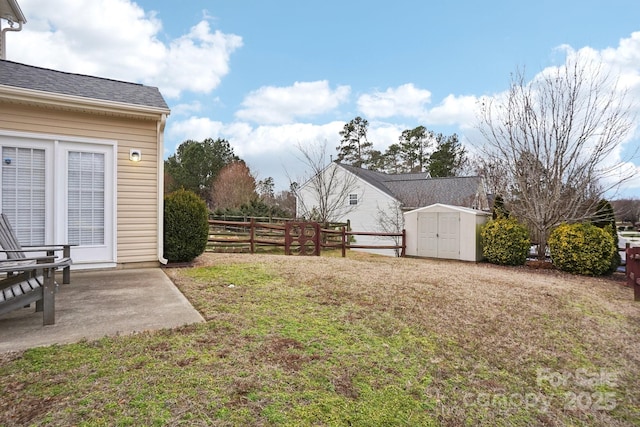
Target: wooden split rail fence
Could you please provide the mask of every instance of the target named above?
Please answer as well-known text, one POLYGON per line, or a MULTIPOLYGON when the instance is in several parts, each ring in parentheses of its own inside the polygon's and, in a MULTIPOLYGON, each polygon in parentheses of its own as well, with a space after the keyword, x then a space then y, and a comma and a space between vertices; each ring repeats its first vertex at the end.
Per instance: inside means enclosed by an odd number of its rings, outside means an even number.
POLYGON ((348 249, 387 249, 396 250, 400 256, 405 256, 406 242, 406 234, 404 230, 398 233, 361 232, 348 231, 346 225, 325 225, 315 222, 287 221, 280 223, 273 223, 259 222, 250 217, 249 221, 235 221, 209 220, 210 230, 207 251, 237 251, 255 253, 259 248, 272 247, 283 247, 286 255, 320 255, 322 249, 341 249, 344 258, 348 249), (352 241, 355 236, 375 236, 391 239, 393 244, 385 245, 369 245, 357 244, 352 241))

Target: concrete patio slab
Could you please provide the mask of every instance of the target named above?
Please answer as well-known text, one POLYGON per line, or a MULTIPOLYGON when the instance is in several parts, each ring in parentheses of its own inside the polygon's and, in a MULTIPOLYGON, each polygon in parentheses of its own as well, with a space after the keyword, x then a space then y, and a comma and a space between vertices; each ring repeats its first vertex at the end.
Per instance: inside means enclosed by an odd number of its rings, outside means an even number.
POLYGON ((101 271, 73 271, 70 285, 60 285, 55 299, 56 311, 56 321, 54 325, 43 326, 42 313, 36 313, 34 305, 0 316, 0 352, 17 351, 40 346, 77 342, 83 339, 93 340, 107 336, 168 328, 205 321, 160 268, 101 271))

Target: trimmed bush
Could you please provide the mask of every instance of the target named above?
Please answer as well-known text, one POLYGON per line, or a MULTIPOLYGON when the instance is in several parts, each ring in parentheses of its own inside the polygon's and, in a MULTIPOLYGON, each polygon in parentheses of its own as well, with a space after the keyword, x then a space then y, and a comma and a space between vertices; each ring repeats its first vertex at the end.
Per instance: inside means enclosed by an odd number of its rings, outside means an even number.
POLYGON ((613 238, 609 232, 590 223, 577 223, 573 224, 563 224, 555 228, 551 233, 548 242, 554 265, 561 270, 575 274, 597 276, 609 273, 611 268, 611 262, 615 249, 613 238))
POLYGON ((514 218, 500 218, 489 222, 482 227, 481 232, 481 236, 483 247, 483 254, 487 259, 491 263, 503 265, 523 265, 526 261, 527 256, 529 252, 531 244, 528 229, 514 218))
POLYGON ((164 201, 164 257, 171 262, 190 262, 205 251, 209 231, 208 216, 208 210, 204 201, 191 191, 181 189, 165 196, 164 201))

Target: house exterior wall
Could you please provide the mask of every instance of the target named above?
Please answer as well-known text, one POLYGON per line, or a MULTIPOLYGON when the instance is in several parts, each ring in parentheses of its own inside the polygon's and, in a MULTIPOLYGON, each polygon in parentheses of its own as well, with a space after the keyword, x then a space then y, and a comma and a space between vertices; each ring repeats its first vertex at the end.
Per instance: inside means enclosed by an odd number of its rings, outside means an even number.
POLYGON ((116 142, 116 182, 115 189, 117 210, 115 215, 116 239, 116 262, 120 266, 130 263, 158 263, 158 231, 159 225, 158 210, 158 124, 157 120, 130 118, 70 111, 19 104, 0 102, 0 130, 10 131, 28 134, 42 134, 44 139, 51 139, 57 136, 64 137, 111 140, 116 142), (141 149, 142 153, 142 161, 137 163, 129 162, 129 152, 131 148, 141 149))
MULTIPOLYGON (((350 222, 351 231, 370 232, 382 232, 378 219, 380 211, 385 211, 389 215, 394 215, 393 210, 395 199, 342 168, 332 163, 322 172, 326 174, 332 174, 336 167, 335 178, 342 180, 354 180, 353 189, 348 193, 357 195, 357 204, 352 208, 349 204, 348 195, 341 204, 343 210, 333 219, 338 222, 350 222)), ((298 191, 298 196, 308 209, 319 204, 318 195, 311 189, 309 183, 304 183, 298 191)), ((352 244, 369 245, 393 245, 396 243, 390 238, 371 236, 354 236, 355 240, 352 244)), ((395 256, 395 251, 391 249, 353 249, 367 252, 391 256, 395 256)), ((298 211, 298 216, 302 216, 302 212, 298 211)), ((297 206, 302 206, 300 201, 297 206)))
MULTIPOLYGON (((347 217, 350 221, 351 227, 351 231, 370 232, 384 232, 381 226, 379 218, 383 212, 390 218, 395 218, 396 213, 394 211, 397 207, 397 203, 395 199, 362 180, 358 180, 356 194, 358 194, 358 205, 347 217)), ((390 238, 371 236, 354 236, 355 241, 352 243, 358 245, 395 245, 395 241, 390 238)), ((395 256, 396 252, 392 249, 353 249, 371 253, 390 256, 395 256)))

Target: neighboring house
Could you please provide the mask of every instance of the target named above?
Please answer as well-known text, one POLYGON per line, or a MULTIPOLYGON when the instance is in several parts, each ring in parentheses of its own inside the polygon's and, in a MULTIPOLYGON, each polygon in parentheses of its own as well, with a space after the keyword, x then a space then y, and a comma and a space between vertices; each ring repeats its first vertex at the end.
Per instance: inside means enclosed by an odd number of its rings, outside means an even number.
MULTIPOLYGON (((334 176, 352 184, 348 194, 344 195, 342 200, 335 203, 339 208, 333 220, 338 221, 349 220, 353 231, 382 232, 394 227, 402 230, 403 212, 439 203, 481 210, 489 210, 489 204, 482 176, 465 177, 430 178, 427 173, 391 174, 368 170, 333 162, 322 172, 326 176, 334 176), (381 223, 386 222, 386 227, 381 223)), ((298 191, 298 206, 308 211, 319 204, 318 196, 310 180, 302 185, 298 191)), ((391 240, 378 237, 358 236, 356 241, 361 244, 382 245, 394 244, 391 240)), ((369 250, 373 252, 389 255, 395 254, 390 250, 369 250)), ((298 215, 302 217, 305 213, 298 209, 298 215)))
POLYGON ((72 250, 74 268, 104 268, 155 265, 163 261, 163 133, 169 109, 158 89, 138 84, 63 72, 0 60, 0 209, 9 216, 22 244, 29 245, 67 242, 76 245, 72 250))

